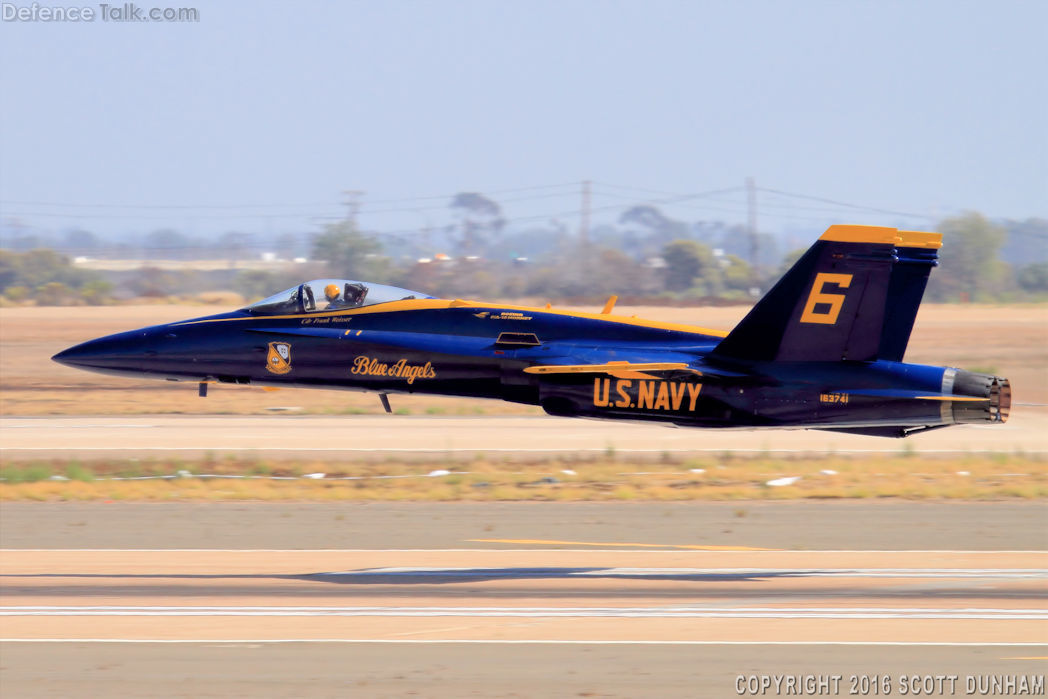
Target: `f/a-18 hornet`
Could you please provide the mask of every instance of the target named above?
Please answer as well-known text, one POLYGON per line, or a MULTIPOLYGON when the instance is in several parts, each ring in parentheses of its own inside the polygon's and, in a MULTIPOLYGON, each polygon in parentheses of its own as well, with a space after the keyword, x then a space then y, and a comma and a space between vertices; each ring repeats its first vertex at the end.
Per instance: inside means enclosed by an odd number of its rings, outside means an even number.
POLYGON ((613 315, 614 296, 599 314, 434 297, 421 293, 368 282, 324 279, 307 282, 239 310, 116 334, 85 342, 55 355, 56 362, 97 372, 199 383, 201 396, 212 382, 283 387, 331 388, 377 392, 389 412, 388 394, 421 393, 490 398, 540 406, 551 415, 667 422, 686 427, 813 428, 867 435, 901 437, 958 423, 1002 423, 1008 418, 1012 393, 1007 379, 954 368, 902 363, 931 268, 936 266, 942 235, 881 227, 832 225, 731 332, 613 315))

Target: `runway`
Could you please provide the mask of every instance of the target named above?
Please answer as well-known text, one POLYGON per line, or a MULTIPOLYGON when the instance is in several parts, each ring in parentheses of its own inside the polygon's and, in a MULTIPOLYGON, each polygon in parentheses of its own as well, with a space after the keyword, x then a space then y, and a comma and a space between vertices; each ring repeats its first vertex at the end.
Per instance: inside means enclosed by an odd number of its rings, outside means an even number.
POLYGON ((0 606, 5 640, 263 641, 454 641, 722 643, 914 643, 1019 644, 1044 642, 1048 610, 1045 606, 1048 554, 1036 552, 883 552, 540 550, 465 550, 397 551, 150 551, 6 550, 2 552, 3 602, 0 606))
POLYGON ((960 425, 899 440, 804 430, 713 430, 674 428, 656 424, 628 423, 549 417, 457 417, 374 415, 340 416, 236 416, 0 417, 0 452, 6 460, 56 456, 87 459, 167 454, 187 458, 226 453, 259 455, 268 458, 397 456, 407 458, 454 454, 501 454, 508 458, 526 458, 530 455, 560 453, 571 454, 618 453, 657 456, 667 453, 902 453, 955 454, 997 452, 1048 453, 1048 409, 1027 409, 1019 411, 1004 425, 960 425))
MULTIPOLYGON (((312 506, 214 506, 56 505, 1 508, 0 619, 4 688, 14 696, 86 695, 177 696, 249 695, 254 696, 738 696, 735 682, 777 673, 840 676, 840 695, 850 694, 849 682, 888 677, 893 689, 906 677, 994 675, 1042 677, 1048 652, 1048 558, 1043 543, 1044 507, 967 506, 982 545, 996 541, 995 550, 931 549, 944 542, 929 524, 966 505, 834 506, 827 512, 838 525, 825 545, 853 542, 869 547, 893 542, 887 535, 865 542, 856 533, 897 519, 901 550, 782 550, 770 532, 788 529, 802 543, 821 525, 788 502, 749 510, 744 542, 729 543, 723 535, 708 545, 695 536, 697 529, 733 527, 739 510, 701 506, 329 506, 321 519, 302 519, 312 506), (427 522, 442 535, 421 540, 429 546, 401 549, 397 530, 419 531, 427 522), (333 530, 371 524, 356 539, 367 548, 305 548, 342 541, 333 530), (148 543, 169 540, 179 521, 196 548, 149 548, 148 543), (38 548, 54 536, 37 523, 40 512, 75 548, 38 548), (273 532, 285 529, 291 549, 263 548, 273 532), (224 540, 224 532, 240 546, 219 550, 205 547, 224 540), (121 542, 116 548, 86 548, 91 543, 121 542)), ((947 523, 944 528, 963 540, 964 531, 947 523)))

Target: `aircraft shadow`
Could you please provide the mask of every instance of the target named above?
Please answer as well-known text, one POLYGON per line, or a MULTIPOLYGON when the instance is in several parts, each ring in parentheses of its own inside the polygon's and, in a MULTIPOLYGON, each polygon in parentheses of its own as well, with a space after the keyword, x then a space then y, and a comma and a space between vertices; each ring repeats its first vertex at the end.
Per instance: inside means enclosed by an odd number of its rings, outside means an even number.
POLYGON ((733 599, 744 598, 821 599, 857 595, 886 599, 979 597, 1022 600, 1048 598, 1044 590, 988 587, 980 580, 930 582, 922 580, 881 587, 862 580, 828 581, 814 589, 798 588, 796 584, 778 585, 776 581, 798 580, 825 572, 817 570, 688 571, 630 570, 599 567, 491 567, 454 569, 367 569, 297 574, 134 574, 68 573, 18 574, 0 575, 0 598, 77 596, 92 597, 143 597, 166 596, 189 597, 233 597, 242 595, 340 597, 435 596, 464 594, 459 585, 494 582, 552 581, 539 587, 507 585, 469 588, 469 594, 479 599, 535 594, 547 598, 656 597, 667 599, 733 599), (54 584, 19 586, 19 582, 54 580, 54 584), (606 581, 633 581, 618 588, 608 588, 606 581), (578 584, 586 581, 603 581, 599 587, 578 584), (662 584, 671 582, 696 583, 688 586, 662 584))
POLYGON ((624 572, 618 569, 594 567, 520 567, 516 568, 489 568, 408 570, 366 569, 355 571, 313 574, 299 577, 304 579, 349 585, 409 585, 484 582, 496 580, 526 580, 541 579, 564 580, 574 579, 581 580, 611 579, 622 580, 709 582, 741 582, 784 577, 803 577, 815 571, 804 571, 692 572, 624 572))
POLYGON ((350 585, 404 585, 484 582, 493 580, 576 579, 588 580, 599 579, 711 582, 741 582, 775 578, 806 577, 819 571, 806 571, 692 572, 621 572, 617 569, 596 567, 520 567, 522 568, 418 569, 407 570, 365 569, 355 571, 296 574, 127 574, 82 573, 0 574, 0 580, 29 579, 111 579, 115 581, 138 580, 298 580, 350 585))

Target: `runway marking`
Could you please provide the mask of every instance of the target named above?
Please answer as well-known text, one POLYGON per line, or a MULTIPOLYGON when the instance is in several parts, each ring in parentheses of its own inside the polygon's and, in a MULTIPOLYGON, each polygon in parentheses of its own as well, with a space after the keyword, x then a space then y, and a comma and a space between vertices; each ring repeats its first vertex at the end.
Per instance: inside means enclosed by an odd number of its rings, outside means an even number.
POLYGON ((672 550, 727 551, 777 551, 781 549, 773 549, 756 547, 705 545, 683 545, 661 544, 627 543, 587 542, 531 539, 468 539, 467 543, 494 543, 517 544, 552 545, 635 548, 652 548, 672 550))
MULTIPOLYGON (((431 454, 462 453, 538 453, 559 454, 582 453, 607 453, 607 447, 518 448, 504 447, 457 447, 437 448, 423 447, 379 448, 357 447, 298 447, 276 446, 148 446, 115 447, 110 446, 24 446, 0 447, 0 451, 51 452, 85 451, 132 452, 156 451, 161 452, 187 452, 210 451, 235 452, 259 452, 282 451, 328 453, 414 453, 431 454)), ((776 454, 801 454, 824 453, 827 449, 818 447, 789 449, 785 448, 771 448, 767 449, 723 447, 719 448, 668 447, 664 448, 615 448, 616 453, 627 454, 701 453, 776 454)), ((1010 449, 925 449, 917 448, 916 453, 924 454, 1010 454, 1010 449)), ((880 449, 853 449, 833 448, 833 454, 904 454, 902 450, 897 447, 880 449)), ((1048 454, 1048 449, 1023 449, 1024 454, 1048 454)))
POLYGON ((133 429, 138 428, 161 428, 164 426, 157 424, 121 423, 113 424, 64 424, 58 425, 50 423, 37 423, 19 424, 16 422, 3 421, 2 426, 6 429, 85 429, 108 428, 133 429))
POLYGON ((458 644, 541 645, 660 645, 719 646, 829 646, 916 647, 1042 647, 1048 645, 1042 642, 919 642, 897 641, 835 641, 831 640, 779 641, 697 640, 617 640, 595 639, 588 640, 548 639, 462 639, 450 640, 428 639, 186 639, 31 638, 0 638, 0 643, 84 643, 199 644, 208 645, 231 644, 287 644, 291 643, 314 644, 332 643, 351 644, 458 644))
MULTIPOLYGON (((313 554, 320 553, 480 553, 501 554, 524 553, 607 553, 590 549, 531 549, 455 548, 411 548, 389 549, 385 548, 363 549, 275 549, 155 548, 1 548, 0 554, 24 552, 39 553, 67 553, 71 552, 100 553, 271 553, 313 554)), ((773 552, 777 555, 786 554, 806 556, 824 554, 950 554, 965 555, 1040 554, 1048 556, 1048 551, 1035 549, 1019 550, 1010 549, 996 550, 918 549, 829 549, 825 550, 805 549, 748 549, 743 547, 719 551, 725 553, 761 551, 773 552)), ((676 549, 661 549, 636 550, 626 549, 609 551, 614 552, 644 554, 677 553, 676 549)), ((496 541, 496 540, 468 540, 470 541, 496 541)))
POLYGON ((938 608, 879 608, 865 607, 847 608, 759 607, 741 608, 705 607, 387 607, 332 607, 168 606, 0 606, 0 616, 46 616, 50 617, 81 616, 187 617, 206 616, 259 617, 421 617, 530 618, 690 618, 713 619, 949 619, 982 620, 1048 620, 1048 609, 1006 609, 984 608, 962 609, 938 608))

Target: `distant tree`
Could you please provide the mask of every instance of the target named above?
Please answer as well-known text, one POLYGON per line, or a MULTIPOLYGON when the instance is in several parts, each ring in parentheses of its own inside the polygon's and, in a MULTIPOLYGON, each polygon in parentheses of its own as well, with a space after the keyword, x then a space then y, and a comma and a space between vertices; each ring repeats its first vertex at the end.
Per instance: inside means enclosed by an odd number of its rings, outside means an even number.
POLYGON ((970 212, 961 216, 947 219, 939 224, 938 229, 943 235, 943 246, 940 251, 941 267, 938 274, 933 276, 933 292, 950 299, 965 298, 983 298, 1000 289, 1002 280, 1006 275, 1006 267, 998 260, 998 254, 1007 237, 1005 228, 988 220, 980 213, 970 212))
POLYGON ((649 281, 650 271, 635 259, 618 250, 606 248, 596 250, 592 257, 592 263, 587 270, 587 274, 584 280, 584 295, 606 296, 611 295, 638 295, 651 291, 649 281))
POLYGON ((22 253, 0 250, 0 292, 6 298, 13 301, 24 301, 32 298, 40 305, 54 305, 95 304, 107 302, 112 291, 112 285, 95 272, 75 268, 67 257, 49 249, 40 249, 22 253))
MULTIPOLYGON (((745 226, 738 225, 724 228, 723 232, 712 246, 723 249, 727 255, 735 255, 752 264, 753 242, 745 226)), ((769 273, 773 270, 782 255, 778 239, 773 235, 767 233, 757 232, 756 239, 757 266, 762 275, 769 273)))
POLYGON ((175 229, 158 229, 147 234, 143 240, 146 258, 186 259, 190 258, 192 249, 195 245, 195 241, 175 229))
POLYGON ((114 286, 110 281, 103 279, 95 279, 85 283, 79 290, 80 298, 89 305, 103 305, 109 302, 113 294, 114 286))
POLYGON ((281 258, 290 259, 299 256, 300 240, 303 236, 297 236, 289 233, 285 233, 276 237, 273 243, 274 250, 281 258))
POLYGON ((36 302, 41 305, 58 306, 62 306, 75 305, 79 299, 78 293, 64 283, 56 281, 52 281, 41 285, 35 289, 33 296, 36 302))
POLYGON ((66 233, 62 244, 65 249, 71 252, 82 253, 92 251, 98 248, 100 242, 97 236, 92 232, 82 229, 74 229, 66 233))
POLYGON ((233 288, 246 299, 250 301, 262 299, 279 292, 284 289, 289 288, 303 281, 298 275, 298 269, 294 271, 283 271, 279 272, 264 270, 244 270, 239 272, 233 280, 233 288))
POLYGON ((461 218, 461 237, 459 241, 460 254, 465 255, 474 255, 503 230, 506 222, 502 215, 501 207, 494 201, 482 194, 474 192, 463 192, 455 195, 449 205, 461 218))
POLYGON ((177 292, 179 288, 185 286, 184 281, 190 277, 185 274, 181 274, 156 268, 147 267, 139 269, 134 275, 124 281, 123 285, 133 296, 153 298, 163 298, 177 292))
POLYGON ((234 262, 239 261, 252 256, 250 249, 253 243, 254 236, 249 233, 231 231, 226 233, 221 236, 217 243, 218 252, 224 257, 234 262))
POLYGON ((19 276, 18 262, 19 254, 5 250, 0 249, 0 292, 6 291, 10 287, 19 285, 19 276))
POLYGON ((727 289, 747 292, 754 285, 753 271, 750 265, 745 261, 739 257, 734 255, 728 255, 721 261, 721 273, 724 287, 727 289))
POLYGON ((779 277, 783 276, 804 254, 806 251, 805 247, 788 252, 783 258, 776 276, 779 277))
POLYGON ((672 241, 691 238, 689 224, 669 218, 657 207, 650 205, 638 205, 624 211, 619 218, 619 224, 636 224, 647 229, 646 241, 655 249, 672 241))
POLYGON ((1048 263, 1044 262, 1039 262, 1022 267, 1018 270, 1017 277, 1017 281, 1020 287, 1025 291, 1033 293, 1039 293, 1048 292, 1048 263))
POLYGON ((712 252, 708 247, 695 241, 687 240, 676 240, 663 247, 662 256, 665 261, 664 273, 665 287, 672 291, 684 291, 692 288, 700 277, 713 277, 719 275, 712 252))
POLYGON ((0 250, 0 292, 9 286, 25 286, 34 289, 51 281, 59 282, 73 288, 78 288, 88 281, 98 277, 88 271, 76 269, 72 266, 69 258, 53 250, 47 249, 39 249, 21 253, 0 250))
POLYGON ((1029 218, 1022 221, 1007 220, 1002 223, 1007 232, 1007 239, 1000 252, 1001 259, 1015 265, 1029 265, 1035 263, 1048 262, 1048 219, 1042 218, 1029 218))
POLYGON ((381 244, 372 236, 357 231, 351 221, 343 221, 338 223, 327 225, 324 231, 313 240, 312 258, 326 264, 329 273, 334 277, 377 281, 373 274, 380 265, 378 257, 382 250, 381 244))

